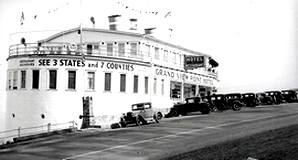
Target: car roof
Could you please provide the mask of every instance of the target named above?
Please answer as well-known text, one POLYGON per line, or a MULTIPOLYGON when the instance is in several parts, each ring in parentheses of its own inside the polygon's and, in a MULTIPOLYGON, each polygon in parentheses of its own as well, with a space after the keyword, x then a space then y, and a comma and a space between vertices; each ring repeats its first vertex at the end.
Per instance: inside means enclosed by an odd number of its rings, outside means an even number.
POLYGON ((238 93, 230 93, 228 94, 224 94, 227 96, 232 96, 237 95, 237 96, 242 94, 238 93))
POLYGON ((151 102, 145 102, 141 103, 137 103, 131 105, 133 106, 134 105, 138 105, 151 104, 151 102))

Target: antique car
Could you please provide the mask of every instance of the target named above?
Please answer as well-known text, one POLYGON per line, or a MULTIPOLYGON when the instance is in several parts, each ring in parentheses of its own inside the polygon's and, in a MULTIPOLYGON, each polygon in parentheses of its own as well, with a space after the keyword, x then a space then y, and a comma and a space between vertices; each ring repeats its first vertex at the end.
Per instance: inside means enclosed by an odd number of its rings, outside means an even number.
POLYGON ((184 103, 175 104, 171 109, 169 113, 165 116, 168 117, 175 117, 181 115, 187 115, 188 113, 195 112, 200 112, 203 114, 208 114, 210 113, 210 109, 209 104, 203 101, 202 100, 200 97, 189 97, 191 98, 186 98, 184 103))
POLYGON ((226 94, 225 96, 227 100, 227 104, 234 110, 238 110, 242 107, 246 105, 245 104, 242 100, 242 95, 239 93, 232 93, 230 94, 226 94))
POLYGON ((265 105, 269 105, 273 104, 273 98, 272 97, 267 95, 264 93, 258 93, 256 94, 259 104, 265 105))
POLYGON ((214 94, 210 96, 210 105, 213 105, 210 107, 214 107, 218 110, 221 111, 229 109, 236 111, 240 110, 243 105, 244 105, 241 101, 241 94, 226 94, 228 95, 220 94, 214 94))
POLYGON ((266 95, 271 97, 273 101, 274 104, 279 104, 284 102, 282 94, 280 91, 269 91, 265 92, 266 95))
POLYGON ((246 107, 257 107, 255 106, 259 105, 259 103, 257 97, 255 93, 245 93, 243 94, 242 95, 242 101, 245 103, 246 107))
POLYGON ((159 121, 162 117, 161 113, 160 112, 156 112, 153 110, 151 102, 147 102, 145 103, 141 103, 133 104, 132 107, 132 111, 125 114, 120 118, 120 123, 121 127, 125 127, 129 124, 135 124, 138 126, 142 124, 147 124, 151 122, 154 122, 159 123, 159 121))
POLYGON ((281 90, 284 99, 286 103, 287 102, 290 103, 294 102, 298 102, 298 99, 295 91, 293 90, 283 90, 282 92, 281 90))

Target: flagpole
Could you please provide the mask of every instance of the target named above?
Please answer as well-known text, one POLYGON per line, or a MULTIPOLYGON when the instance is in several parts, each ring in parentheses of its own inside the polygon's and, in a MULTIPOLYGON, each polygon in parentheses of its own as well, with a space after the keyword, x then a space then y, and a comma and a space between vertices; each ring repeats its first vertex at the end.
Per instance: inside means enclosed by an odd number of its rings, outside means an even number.
POLYGON ((86 59, 85 58, 83 54, 83 46, 82 41, 83 43, 82 36, 83 32, 82 31, 82 0, 80 0, 80 13, 79 11, 80 17, 80 27, 79 28, 80 32, 79 30, 80 34, 80 48, 79 49, 81 53, 82 57, 82 59, 86 59))

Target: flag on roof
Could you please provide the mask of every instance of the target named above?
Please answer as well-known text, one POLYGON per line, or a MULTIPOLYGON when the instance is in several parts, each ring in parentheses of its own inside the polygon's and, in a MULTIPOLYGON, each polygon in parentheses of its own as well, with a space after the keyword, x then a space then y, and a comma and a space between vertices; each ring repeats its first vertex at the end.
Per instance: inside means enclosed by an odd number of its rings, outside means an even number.
POLYGON ((23 25, 24 21, 25 20, 23 10, 22 12, 20 22, 21 25, 23 25))

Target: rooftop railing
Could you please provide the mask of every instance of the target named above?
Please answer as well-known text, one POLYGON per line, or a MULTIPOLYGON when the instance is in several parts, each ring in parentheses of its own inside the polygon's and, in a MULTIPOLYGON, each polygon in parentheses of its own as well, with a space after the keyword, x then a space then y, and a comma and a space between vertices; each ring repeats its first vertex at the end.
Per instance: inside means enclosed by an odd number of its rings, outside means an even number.
MULTIPOLYGON (((109 46, 108 44, 100 45, 95 43, 93 44, 85 44, 87 43, 82 44, 60 43, 51 42, 49 43, 34 43, 18 44, 10 46, 9 51, 9 58, 12 57, 26 55, 63 55, 84 56, 89 57, 87 56, 102 57, 114 57, 132 60, 134 60, 153 63, 164 64, 177 67, 182 67, 183 69, 183 64, 178 64, 178 66, 176 62, 169 61, 174 57, 168 57, 167 61, 160 60, 156 60, 156 58, 150 56, 155 56, 154 53, 150 53, 141 50, 139 45, 134 49, 130 48, 130 46, 120 47, 115 44, 109 46)), ((213 72, 211 71, 205 71, 205 73, 201 73, 217 78, 217 72, 213 72)))
POLYGON ((52 43, 44 43, 40 44, 38 43, 34 43, 18 44, 10 46, 9 51, 9 57, 24 55, 73 55, 80 56, 78 55, 87 56, 99 56, 112 57, 127 58, 137 60, 150 61, 150 58, 146 55, 149 55, 142 52, 138 49, 120 48, 117 47, 117 45, 113 45, 113 47, 109 47, 102 45, 92 45, 90 46, 86 44, 80 44, 60 43, 56 43, 50 42, 52 43))

